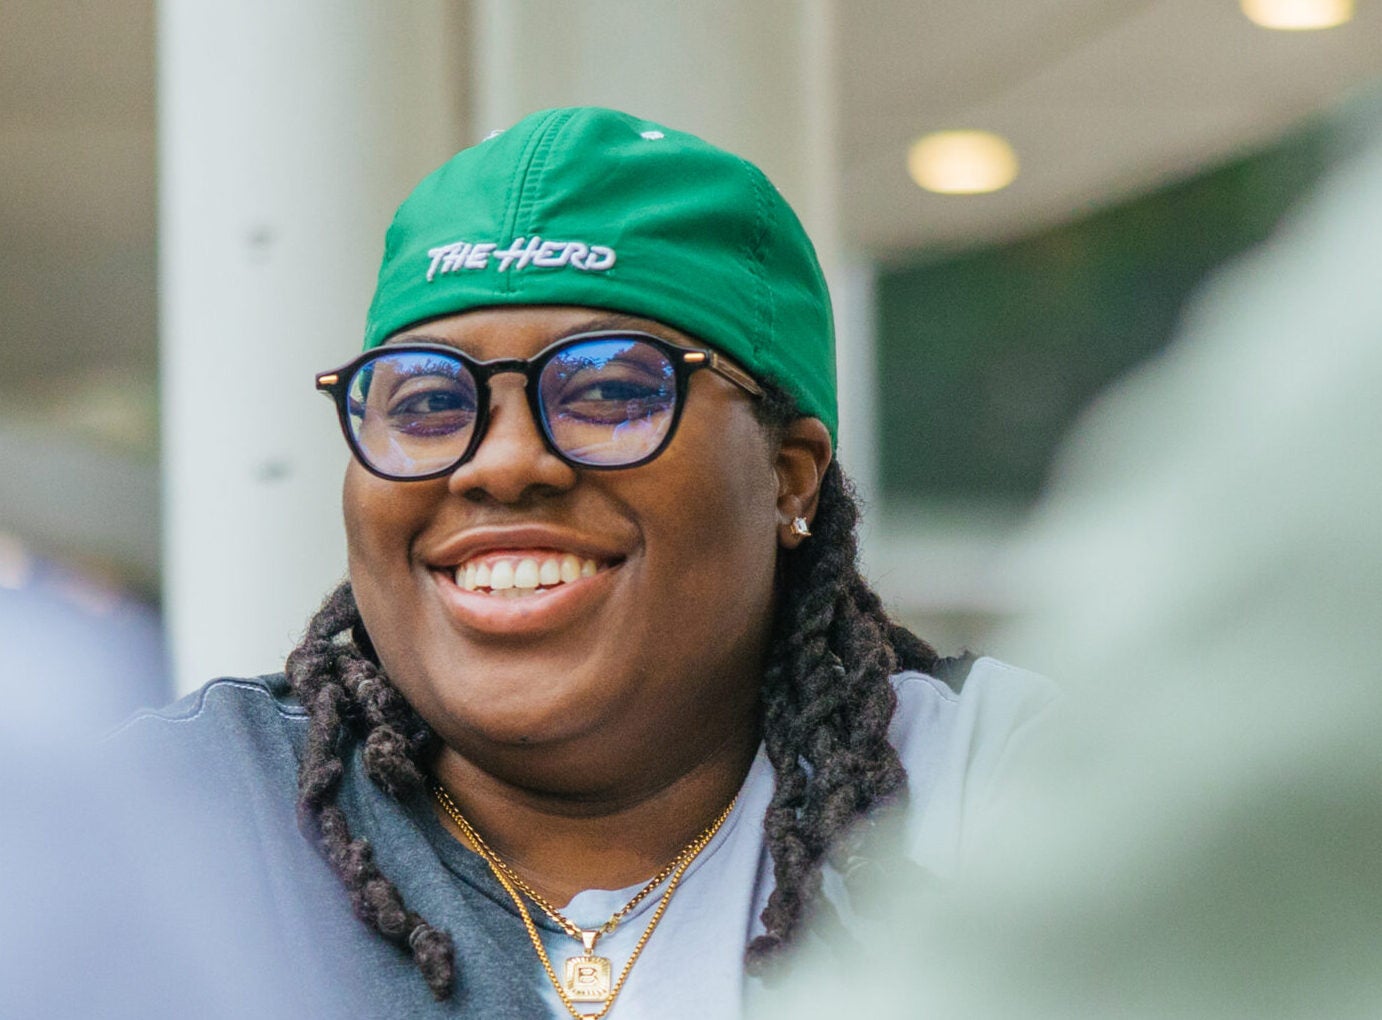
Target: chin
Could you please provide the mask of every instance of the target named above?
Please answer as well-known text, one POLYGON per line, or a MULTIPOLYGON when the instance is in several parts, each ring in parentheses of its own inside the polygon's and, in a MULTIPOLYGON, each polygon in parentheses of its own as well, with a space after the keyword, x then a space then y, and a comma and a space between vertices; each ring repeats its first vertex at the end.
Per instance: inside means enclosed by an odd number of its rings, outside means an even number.
POLYGON ((549 666, 518 667, 507 662, 501 667, 474 665, 463 678, 429 684, 437 693, 420 712, 447 743, 464 753, 464 747, 482 744, 497 748, 524 749, 546 748, 582 738, 598 728, 597 720, 611 713, 599 710, 606 697, 587 684, 563 684, 560 688, 535 682, 535 677, 561 677, 571 681, 573 674, 569 667, 559 670, 549 666))

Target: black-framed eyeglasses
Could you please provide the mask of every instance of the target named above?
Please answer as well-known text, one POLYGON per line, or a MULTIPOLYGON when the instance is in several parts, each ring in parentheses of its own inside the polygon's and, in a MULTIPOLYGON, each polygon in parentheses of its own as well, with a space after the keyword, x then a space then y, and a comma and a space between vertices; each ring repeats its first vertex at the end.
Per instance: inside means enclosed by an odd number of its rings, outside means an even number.
POLYGON ((391 480, 422 480, 446 476, 473 456, 485 434, 491 407, 490 379, 505 372, 523 374, 528 405, 549 450, 569 465, 590 469, 630 468, 649 462, 665 449, 680 422, 690 374, 707 367, 758 398, 764 391, 745 371, 711 349, 681 347, 654 335, 633 331, 600 331, 566 337, 530 358, 479 361, 451 346, 430 342, 388 344, 368 351, 336 370, 317 374, 316 387, 334 399, 344 437, 359 462, 374 475, 391 480))

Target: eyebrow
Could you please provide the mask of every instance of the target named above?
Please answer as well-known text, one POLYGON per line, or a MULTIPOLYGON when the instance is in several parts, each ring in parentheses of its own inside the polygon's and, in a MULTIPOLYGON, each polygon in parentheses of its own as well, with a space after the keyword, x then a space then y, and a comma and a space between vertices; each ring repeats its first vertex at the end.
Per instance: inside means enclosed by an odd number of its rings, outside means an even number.
POLYGON ((563 331, 552 339, 554 343, 571 336, 592 332, 628 330, 651 334, 675 345, 701 344, 696 338, 653 320, 615 312, 610 312, 594 316, 563 331))
MULTIPOLYGON (((678 345, 688 342, 699 344, 697 339, 654 321, 620 313, 611 312, 595 315, 553 335, 549 343, 555 343, 567 338, 589 332, 632 330, 649 333, 669 342, 678 345)), ((469 346, 455 340, 439 337, 426 333, 424 324, 420 333, 410 331, 390 337, 384 344, 426 342, 437 343, 453 347, 468 354, 472 353, 469 346)))
POLYGON ((579 333, 623 329, 634 329, 645 332, 653 332, 651 328, 656 328, 657 324, 652 321, 618 313, 613 313, 590 318, 564 334, 575 335, 579 333))

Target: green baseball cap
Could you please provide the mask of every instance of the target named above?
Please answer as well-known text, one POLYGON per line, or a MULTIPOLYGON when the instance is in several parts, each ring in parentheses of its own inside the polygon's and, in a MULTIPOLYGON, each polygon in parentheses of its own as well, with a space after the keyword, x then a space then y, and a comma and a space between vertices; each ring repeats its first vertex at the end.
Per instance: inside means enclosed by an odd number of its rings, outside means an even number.
POLYGON ((397 331, 425 320, 477 308, 513 305, 581 305, 661 321, 729 355, 757 377, 771 379, 794 397, 801 413, 820 418, 835 438, 837 411, 833 324, 828 290, 812 244, 791 208, 756 166, 694 136, 608 109, 567 108, 539 112, 459 153, 422 181, 399 208, 386 236, 384 255, 366 327, 365 349, 379 345, 397 331))

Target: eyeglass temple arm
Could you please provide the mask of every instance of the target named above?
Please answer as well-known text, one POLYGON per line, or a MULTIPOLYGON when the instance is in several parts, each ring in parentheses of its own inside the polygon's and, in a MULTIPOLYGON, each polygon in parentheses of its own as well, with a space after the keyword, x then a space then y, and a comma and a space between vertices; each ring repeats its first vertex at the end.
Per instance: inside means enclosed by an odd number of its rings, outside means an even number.
POLYGON ((714 351, 693 351, 683 355, 686 362, 704 362, 710 369, 756 397, 764 397, 764 391, 755 379, 736 364, 714 351))

